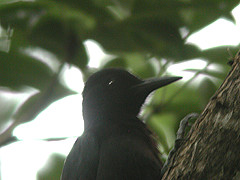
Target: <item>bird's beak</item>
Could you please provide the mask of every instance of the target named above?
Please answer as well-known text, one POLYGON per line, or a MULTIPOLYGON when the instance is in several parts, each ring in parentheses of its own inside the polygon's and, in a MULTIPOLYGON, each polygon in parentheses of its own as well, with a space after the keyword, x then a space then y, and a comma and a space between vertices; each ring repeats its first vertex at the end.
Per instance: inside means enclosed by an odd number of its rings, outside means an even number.
POLYGON ((147 95, 151 93, 153 91, 157 89, 167 85, 176 81, 182 78, 183 77, 161 77, 159 78, 155 78, 144 80, 139 84, 134 86, 133 89, 134 87, 135 92, 140 92, 138 93, 143 94, 147 95))

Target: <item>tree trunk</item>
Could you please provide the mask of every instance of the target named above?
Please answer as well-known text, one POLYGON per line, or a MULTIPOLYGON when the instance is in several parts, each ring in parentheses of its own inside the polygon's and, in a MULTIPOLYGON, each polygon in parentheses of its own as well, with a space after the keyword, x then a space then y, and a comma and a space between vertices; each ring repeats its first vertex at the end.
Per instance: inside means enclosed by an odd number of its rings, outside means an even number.
POLYGON ((196 180, 194 179, 209 180, 233 179, 235 180, 240 179, 240 50, 233 62, 231 71, 230 72, 220 87, 211 99, 204 110, 194 124, 181 146, 176 152, 170 162, 170 164, 162 179, 167 180, 181 179, 188 180, 196 180))

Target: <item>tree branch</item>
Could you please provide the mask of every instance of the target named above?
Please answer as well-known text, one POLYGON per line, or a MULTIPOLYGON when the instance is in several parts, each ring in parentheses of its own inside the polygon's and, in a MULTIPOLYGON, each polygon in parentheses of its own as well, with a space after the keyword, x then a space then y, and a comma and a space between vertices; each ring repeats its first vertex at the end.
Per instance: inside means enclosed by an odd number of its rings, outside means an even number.
POLYGON ((239 174, 240 168, 240 51, 235 58, 230 72, 220 87, 211 99, 204 110, 191 129, 185 140, 176 152, 170 162, 170 164, 162 179, 166 180, 181 179, 195 179, 209 179, 213 180, 218 179, 232 179, 239 174))

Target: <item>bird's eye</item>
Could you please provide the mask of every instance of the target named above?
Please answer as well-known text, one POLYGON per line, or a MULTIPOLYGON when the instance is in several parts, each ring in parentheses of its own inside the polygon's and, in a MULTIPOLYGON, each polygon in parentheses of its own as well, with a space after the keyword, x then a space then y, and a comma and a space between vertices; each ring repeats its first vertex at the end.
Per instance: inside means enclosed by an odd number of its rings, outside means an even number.
POLYGON ((109 86, 113 84, 114 82, 114 80, 110 80, 108 83, 109 86))

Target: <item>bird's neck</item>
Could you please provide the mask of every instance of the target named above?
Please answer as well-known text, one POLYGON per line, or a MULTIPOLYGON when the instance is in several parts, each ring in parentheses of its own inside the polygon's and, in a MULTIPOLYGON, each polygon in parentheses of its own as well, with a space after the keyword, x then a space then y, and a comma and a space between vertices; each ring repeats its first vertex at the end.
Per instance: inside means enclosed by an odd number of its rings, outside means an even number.
POLYGON ((94 105, 96 104, 93 105, 87 101, 83 104, 83 112, 84 126, 87 128, 98 125, 99 124, 105 124, 108 126, 118 124, 123 124, 127 122, 131 122, 138 118, 137 117, 140 107, 138 109, 137 105, 134 109, 132 107, 124 106, 117 106, 114 104, 110 105, 105 103, 94 105))
POLYGON ((129 124, 135 124, 142 123, 136 116, 135 114, 120 113, 114 112, 115 113, 109 112, 108 114, 104 113, 90 114, 84 114, 84 124, 85 130, 88 129, 97 127, 101 128, 104 127, 108 127, 110 128, 118 126, 125 126, 129 124))
POLYGON ((109 119, 105 118, 104 121, 96 122, 95 122, 92 124, 87 124, 90 122, 85 122, 84 127, 85 125, 85 132, 89 132, 94 134, 97 137, 101 139, 106 139, 107 137, 111 137, 114 133, 115 135, 117 134, 121 135, 126 134, 137 134, 141 136, 143 136, 144 139, 149 139, 146 141, 150 141, 151 137, 150 137, 152 133, 151 132, 143 122, 135 116, 136 117, 120 117, 112 119, 109 119))

